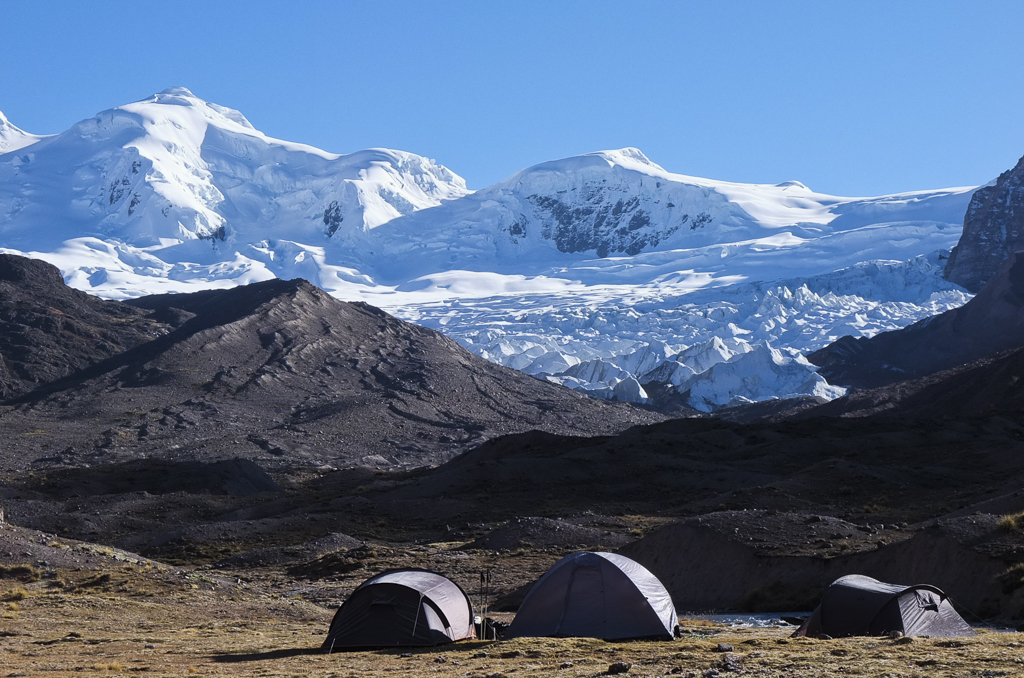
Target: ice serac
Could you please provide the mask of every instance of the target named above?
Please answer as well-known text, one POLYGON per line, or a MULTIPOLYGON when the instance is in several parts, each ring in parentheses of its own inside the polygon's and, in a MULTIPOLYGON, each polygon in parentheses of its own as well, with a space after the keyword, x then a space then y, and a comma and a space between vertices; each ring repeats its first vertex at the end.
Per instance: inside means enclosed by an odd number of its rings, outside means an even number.
POLYGON ((752 347, 748 352, 736 355, 730 360, 713 365, 707 370, 693 376, 678 387, 681 392, 689 391, 689 405, 701 411, 712 411, 726 405, 770 399, 810 395, 831 399, 845 394, 845 388, 831 386, 817 373, 817 368, 801 356, 790 357, 771 347, 766 341, 752 347))
MULTIPOLYGON (((64 133, 35 142, 29 154, 0 154, 0 235, 5 246, 50 251, 66 241, 89 236, 156 253, 144 265, 165 276, 177 262, 208 263, 230 261, 238 248, 262 244, 268 252, 279 238, 322 249, 401 216, 466 194, 465 181, 442 166, 410 153, 377 148, 341 156, 308 146, 275 139, 262 134, 238 111, 200 99, 184 88, 174 87, 135 103, 107 110, 78 123, 64 133), (198 250, 197 241, 208 241, 198 250)), ((265 257, 270 268, 282 268, 269 253, 265 257)))
POLYGON ((977 292, 991 278, 1002 263, 1014 252, 1024 249, 1024 156, 1014 168, 1001 174, 995 182, 976 191, 965 214, 963 232, 959 243, 953 249, 945 270, 945 278, 973 292, 977 292))
POLYGON ((975 297, 964 305, 922 320, 902 329, 861 338, 845 337, 809 355, 810 360, 821 367, 821 373, 832 383, 867 388, 873 388, 946 370, 999 352, 1024 346, 1024 252, 1017 252, 1007 259, 975 297))

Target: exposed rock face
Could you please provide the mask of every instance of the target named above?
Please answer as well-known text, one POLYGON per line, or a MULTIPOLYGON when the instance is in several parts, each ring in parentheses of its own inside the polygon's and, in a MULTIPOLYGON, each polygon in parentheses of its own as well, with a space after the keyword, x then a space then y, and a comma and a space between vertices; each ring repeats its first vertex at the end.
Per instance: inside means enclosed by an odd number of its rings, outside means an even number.
POLYGON ((933 374, 1003 351, 1024 345, 1024 252, 1017 252, 1008 259, 974 299, 961 307, 918 322, 904 329, 882 333, 870 338, 845 337, 822 349, 808 355, 808 360, 821 367, 820 373, 829 383, 860 388, 872 388, 933 374))
MULTIPOLYGON (((636 255, 648 247, 654 247, 690 221, 690 215, 684 215, 679 223, 652 225, 651 215, 644 209, 638 196, 625 200, 614 195, 609 197, 599 183, 585 185, 579 203, 566 203, 555 197, 532 194, 526 199, 532 203, 543 220, 541 230, 543 238, 554 241, 560 252, 570 253, 594 250, 600 258, 620 253, 636 255)), ((508 229, 508 235, 513 241, 525 233, 525 225, 515 222, 508 229)), ((693 219, 693 228, 701 228, 712 220, 708 212, 702 212, 693 219)))
POLYGON ((945 268, 944 277, 948 280, 964 287, 972 292, 977 292, 993 276, 1000 265, 1010 254, 1024 248, 1024 157, 1014 168, 1000 175, 995 185, 980 188, 974 194, 965 217, 963 234, 958 244, 953 250, 945 268))
POLYGON ((23 394, 40 385, 68 375, 87 366, 146 342, 169 331, 169 325, 147 317, 147 313, 123 304, 103 300, 65 286, 60 270, 48 263, 7 254, 0 254, 0 401, 23 394))

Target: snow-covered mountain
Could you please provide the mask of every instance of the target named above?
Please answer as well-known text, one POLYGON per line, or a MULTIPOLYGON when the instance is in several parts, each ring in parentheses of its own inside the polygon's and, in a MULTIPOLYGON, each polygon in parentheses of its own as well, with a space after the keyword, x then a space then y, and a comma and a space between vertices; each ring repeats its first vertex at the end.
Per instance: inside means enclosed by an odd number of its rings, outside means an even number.
POLYGON ((11 123, 1 111, 0 114, 0 154, 13 152, 39 141, 42 137, 30 134, 25 132, 11 123))
POLYGON ((636 149, 606 151, 543 163, 474 193, 451 171, 416 154, 380 149, 340 155, 262 135, 237 111, 204 101, 182 88, 171 88, 148 99, 102 112, 57 136, 35 137, 0 119, 0 207, 0 248, 56 263, 72 286, 110 298, 228 286, 275 277, 304 277, 343 299, 362 299, 401 316, 444 331, 478 354, 546 379, 606 397, 644 402, 646 383, 668 384, 701 410, 737 401, 801 393, 835 396, 801 355, 843 335, 869 336, 960 305, 970 297, 940 277, 943 253, 956 245, 973 187, 864 198, 845 198, 816 193, 798 182, 757 185, 713 181, 667 172, 636 149))
POLYGON ((255 129, 239 111, 203 101, 184 88, 170 88, 145 100, 104 111, 61 134, 38 140, 29 147, 21 140, 20 154, 0 156, 0 230, 6 246, 55 246, 69 239, 88 235, 140 248, 155 248, 171 256, 182 246, 200 240, 224 242, 223 251, 281 237, 319 246, 380 225, 392 219, 467 194, 464 179, 425 158, 405 152, 373 149, 346 155, 331 154, 309 146, 269 138, 255 129))
POLYGON ((388 255, 373 262, 377 282, 396 283, 415 273, 427 276, 452 269, 571 277, 588 282, 646 283, 659 278, 668 283, 703 286, 711 282, 705 276, 756 279, 790 274, 823 273, 871 259, 905 259, 956 244, 973 187, 865 198, 844 198, 815 193, 795 180, 773 185, 734 184, 670 173, 646 158, 639 150, 627 148, 543 163, 457 201, 398 219, 370 236, 375 249, 388 255))

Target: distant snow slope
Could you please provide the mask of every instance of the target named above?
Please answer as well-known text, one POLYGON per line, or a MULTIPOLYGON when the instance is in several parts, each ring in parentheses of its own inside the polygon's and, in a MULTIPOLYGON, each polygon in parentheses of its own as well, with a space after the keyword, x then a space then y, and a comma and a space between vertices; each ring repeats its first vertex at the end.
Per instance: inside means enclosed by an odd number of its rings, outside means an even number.
POLYGON ((19 150, 24 147, 35 143, 44 137, 27 133, 10 123, 4 114, 0 111, 0 154, 10 153, 19 150))
POLYGON ((956 245, 973 187, 865 198, 844 198, 815 193, 798 182, 759 186, 715 181, 668 173, 634 148, 600 152, 540 164, 475 193, 452 171, 411 153, 378 149, 342 155, 263 136, 237 111, 201 100, 182 88, 171 88, 146 100, 102 112, 59 135, 37 138, 0 119, 0 204, 0 249, 43 258, 61 268, 71 286, 110 298, 228 286, 275 277, 304 277, 342 298, 367 300, 400 316, 446 331, 479 355, 599 396, 638 401, 648 399, 644 384, 667 384, 705 411, 735 401, 797 394, 838 395, 800 355, 845 334, 871 335, 962 304, 969 296, 940 277, 942 252, 956 245))

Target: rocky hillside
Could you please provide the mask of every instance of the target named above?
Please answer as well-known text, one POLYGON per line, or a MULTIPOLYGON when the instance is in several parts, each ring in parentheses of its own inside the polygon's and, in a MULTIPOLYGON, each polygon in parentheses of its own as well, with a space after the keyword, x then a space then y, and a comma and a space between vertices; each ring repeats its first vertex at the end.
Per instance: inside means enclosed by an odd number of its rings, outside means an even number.
POLYGON ((97 298, 65 286, 59 269, 45 262, 0 253, 0 401, 21 395, 43 384, 69 375, 99 361, 149 341, 169 331, 169 326, 130 306, 97 298))
POLYGON ((859 417, 879 414, 890 416, 925 418, 947 418, 980 417, 995 414, 1019 415, 1024 409, 1024 348, 1019 347, 954 368, 917 379, 898 382, 872 389, 854 392, 845 397, 799 412, 791 411, 767 415, 774 418, 813 417, 826 416, 859 417))
MULTIPOLYGON (((81 292, 71 295, 84 310, 98 304, 108 326, 119 312, 122 326, 139 326, 118 344, 111 340, 99 362, 61 365, 59 350, 37 352, 33 369, 43 384, 17 404, 0 409, 0 421, 11 437, 1 453, 8 471, 43 457, 70 466, 164 456, 205 460, 228 457, 257 458, 276 468, 330 465, 411 466, 436 463, 493 436, 536 428, 564 434, 614 433, 633 424, 658 420, 658 416, 626 405, 601 402, 480 359, 437 332, 403 322, 365 304, 340 302, 304 280, 274 280, 231 289, 141 298, 129 304, 92 300, 81 292), (160 335, 149 342, 140 341, 145 330, 160 335)), ((70 294, 54 268, 31 264, 29 269, 50 273, 30 291, 38 306, 37 323, 60 322, 75 328, 99 314, 75 314, 77 307, 61 300, 70 294)), ((16 329, 3 336, 4 346, 32 340, 33 333, 16 329)))
POLYGON ((973 300, 963 306, 918 322, 904 329, 882 333, 870 338, 845 337, 807 356, 811 362, 821 366, 820 374, 831 383, 862 388, 871 388, 920 377, 951 368, 1006 350, 1024 345, 1024 252, 1018 252, 1006 261, 973 300))
POLYGON ((1000 175, 994 184, 977 189, 971 201, 964 220, 964 228, 959 244, 953 249, 945 269, 945 278, 976 293, 995 273, 1004 260, 1013 252, 1024 249, 1024 157, 1015 167, 1000 175))

